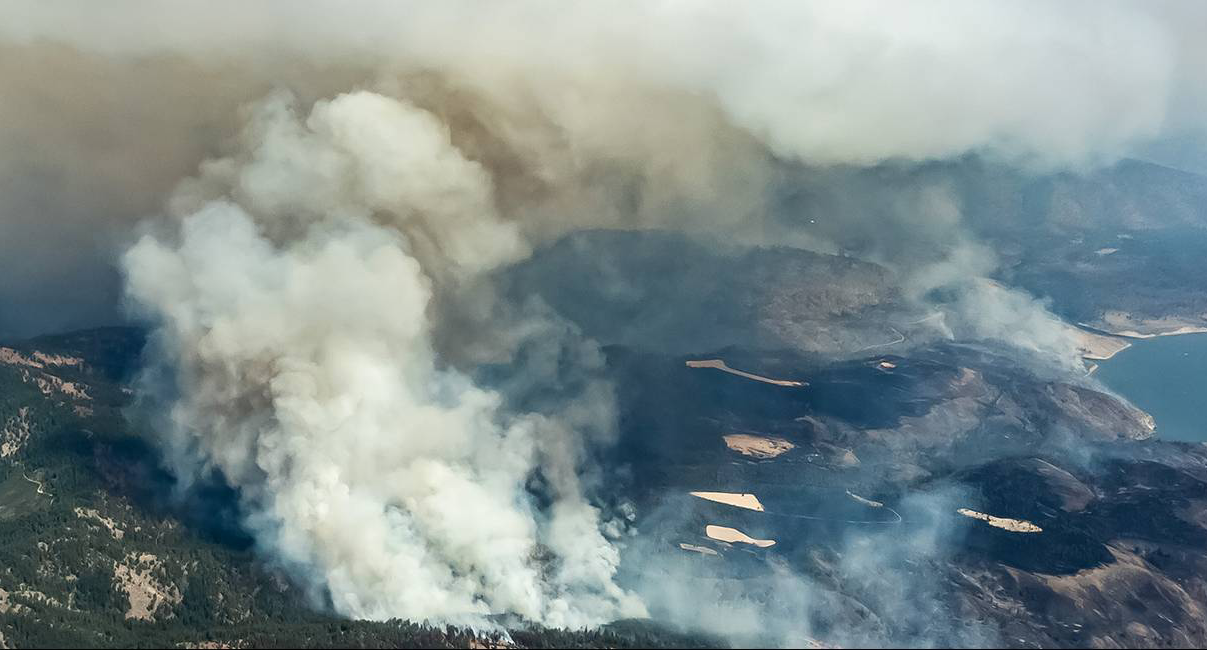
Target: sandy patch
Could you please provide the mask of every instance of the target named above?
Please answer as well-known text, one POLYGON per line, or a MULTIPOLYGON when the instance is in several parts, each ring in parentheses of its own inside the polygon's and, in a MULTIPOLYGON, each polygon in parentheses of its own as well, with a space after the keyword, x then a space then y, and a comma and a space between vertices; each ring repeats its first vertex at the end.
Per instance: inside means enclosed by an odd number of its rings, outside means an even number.
POLYGON ((129 605, 124 618, 148 621, 154 621, 156 615, 161 608, 179 604, 183 599, 176 585, 164 585, 156 575, 163 564, 155 555, 147 553, 139 554, 130 553, 123 561, 114 565, 114 579, 116 586, 127 594, 129 605))
POLYGON ((1078 351, 1083 358, 1093 360, 1103 360, 1110 359, 1119 352, 1129 347, 1131 343, 1115 336, 1100 334, 1076 327, 1069 327, 1077 342, 1078 351))
POLYGON ((846 491, 847 496, 859 503, 871 507, 880 508, 885 507, 883 503, 862 497, 849 491, 846 491))
POLYGON ((961 508, 956 511, 965 516, 983 521, 992 526, 1013 532, 1024 533, 1035 533, 1042 532, 1041 528, 1034 524, 1024 520, 1020 520, 998 517, 975 511, 965 508, 961 508))
POLYGON ((28 370, 23 370, 22 381, 28 383, 34 383, 43 395, 50 396, 57 392, 76 399, 87 400, 93 399, 88 395, 85 384, 66 381, 58 377, 41 371, 36 376, 28 370))
POLYGON ((36 350, 32 355, 35 360, 45 365, 54 366, 66 366, 77 367, 82 366, 84 362, 81 358, 55 354, 47 354, 36 350))
POLYGON ((722 436, 728 448, 741 454, 760 459, 768 459, 776 457, 795 448, 794 444, 782 438, 766 437, 748 434, 730 434, 722 436))
POLYGON ((29 589, 22 583, 17 590, 10 592, 0 588, 0 614, 10 613, 15 614, 24 614, 32 611, 30 607, 14 599, 15 597, 28 603, 34 603, 60 608, 64 607, 58 600, 40 591, 29 589))
POLYGON ((680 543, 679 546, 682 550, 698 553, 704 555, 719 556, 719 553, 715 550, 711 548, 685 543, 680 543))
POLYGON ((73 509, 78 518, 94 521, 105 527, 115 539, 119 540, 123 539, 125 533, 117 524, 115 520, 103 516, 95 509, 86 509, 79 507, 73 509))
POLYGON ((9 418, 0 432, 0 458, 8 457, 17 453, 29 439, 30 433, 30 423, 28 417, 28 407, 22 407, 18 409, 17 415, 9 418))
POLYGON ((63 604, 55 598, 40 591, 25 588, 20 590, 12 592, 12 595, 18 596, 27 601, 59 608, 63 608, 63 604))
POLYGON ((49 396, 56 392, 66 395, 73 398, 85 400, 90 400, 92 397, 87 394, 86 387, 82 384, 75 382, 70 382, 53 375, 44 373, 39 377, 34 377, 33 380, 43 394, 49 396))
POLYGON ((724 504, 747 509, 761 512, 765 511, 763 506, 754 494, 744 493, 708 492, 694 491, 690 495, 703 499, 724 504))
POLYGON ((693 368, 711 368, 721 370, 725 372, 749 379, 779 386, 794 387, 802 387, 808 384, 802 381, 775 379, 731 368, 723 360, 717 359, 711 360, 705 360, 687 361, 686 366, 693 368))
POLYGON ((5 347, 0 347, 0 363, 11 365, 20 365, 39 369, 44 368, 43 364, 36 360, 26 356, 13 349, 5 347))
POLYGON ((10 597, 10 592, 0 588, 0 614, 8 614, 6 613, 21 614, 27 612, 29 608, 19 603, 13 602, 10 597))
POLYGON ((84 362, 82 358, 53 354, 48 354, 38 351, 29 356, 25 355, 11 348, 0 347, 0 363, 11 365, 19 365, 37 369, 43 369, 47 366, 63 366, 80 367, 84 362))
POLYGON ((705 531, 706 535, 712 539, 729 543, 743 543, 755 546, 761 548, 766 548, 776 544, 775 540, 771 540, 755 539, 736 529, 727 527, 712 525, 707 525, 705 531))

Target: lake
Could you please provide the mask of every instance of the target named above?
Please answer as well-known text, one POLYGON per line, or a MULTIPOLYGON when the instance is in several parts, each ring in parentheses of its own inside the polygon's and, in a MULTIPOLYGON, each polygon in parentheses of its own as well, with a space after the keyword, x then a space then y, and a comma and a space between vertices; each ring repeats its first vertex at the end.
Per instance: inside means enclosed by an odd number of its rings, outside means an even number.
POLYGON ((1098 362, 1100 366, 1095 375, 1106 385, 1155 417, 1158 437, 1165 440, 1202 442, 1207 440, 1207 334, 1200 333, 1158 337, 1132 341, 1132 346, 1109 360, 1098 362))

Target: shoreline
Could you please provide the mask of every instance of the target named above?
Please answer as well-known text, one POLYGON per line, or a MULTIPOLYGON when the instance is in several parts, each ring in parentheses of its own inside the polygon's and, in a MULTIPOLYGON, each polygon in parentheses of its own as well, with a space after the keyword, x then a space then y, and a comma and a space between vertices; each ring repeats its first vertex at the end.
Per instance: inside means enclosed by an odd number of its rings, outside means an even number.
POLYGON ((1110 330, 1084 322, 1079 322, 1074 325, 1080 330, 1079 334, 1086 340, 1092 337, 1109 337, 1120 340, 1122 344, 1115 349, 1107 351, 1093 350, 1088 347, 1083 347, 1082 359, 1090 361, 1106 361, 1111 359, 1119 353, 1131 347, 1135 341, 1148 340, 1161 337, 1197 334, 1207 334, 1207 326, 1189 325, 1183 325, 1167 331, 1143 332, 1133 329, 1110 330))
POLYGON ((1083 323, 1068 326, 1075 330, 1074 334, 1077 338, 1080 355, 1083 360, 1096 361, 1104 361, 1110 359, 1120 352, 1130 347, 1132 343, 1123 337, 1107 333, 1088 326, 1083 323))
POLYGON ((1113 336, 1143 340, 1167 336, 1175 336, 1191 334, 1207 333, 1207 327, 1199 326, 1190 326, 1188 325, 1172 331, 1149 333, 1142 333, 1131 330, 1126 330, 1118 332, 1112 333, 1113 336))
POLYGON ((1147 438, 1170 442, 1207 444, 1202 434, 1202 427, 1189 395, 1177 394, 1199 377, 1201 364, 1197 363, 1205 339, 1189 336, 1196 334, 1207 336, 1207 327, 1186 325, 1157 332, 1127 332, 1120 335, 1141 334, 1132 338, 1136 341, 1155 341, 1141 347, 1141 351, 1112 364, 1103 364, 1102 375, 1096 378, 1106 389, 1145 414, 1143 423, 1148 430, 1147 438))
POLYGON ((1094 324, 1079 322, 1078 326, 1091 332, 1132 339, 1149 339, 1158 337, 1200 333, 1207 333, 1207 325, 1203 324, 1207 313, 1196 318, 1179 315, 1171 315, 1149 318, 1138 318, 1131 313, 1117 310, 1107 310, 1096 319, 1094 324))

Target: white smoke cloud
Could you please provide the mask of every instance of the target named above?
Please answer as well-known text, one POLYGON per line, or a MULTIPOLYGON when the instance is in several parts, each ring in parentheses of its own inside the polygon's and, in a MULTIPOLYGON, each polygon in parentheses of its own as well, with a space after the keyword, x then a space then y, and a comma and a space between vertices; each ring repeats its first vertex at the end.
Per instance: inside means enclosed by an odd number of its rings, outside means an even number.
POLYGON ((623 101, 583 107, 592 86, 668 89, 714 99, 731 121, 764 139, 775 152, 816 163, 870 163, 893 158, 920 160, 980 151, 1045 164, 1081 163, 1114 156, 1161 133, 1167 118, 1201 99, 1202 78, 1193 62, 1197 49, 1191 36, 1200 10, 1173 3, 936 1, 903 5, 860 0, 838 4, 770 1, 720 5, 708 2, 623 3, 620 7, 537 0, 483 4, 458 0, 440 3, 371 1, 350 9, 343 3, 319 1, 300 9, 291 3, 163 3, 129 0, 115 4, 18 2, 0 32, 7 40, 61 39, 96 52, 127 55, 170 53, 240 60, 251 52, 270 62, 281 56, 332 62, 353 60, 389 70, 431 68, 495 88, 527 84, 542 95, 547 108, 568 126, 575 119, 604 115, 613 120, 635 107, 623 101))
POLYGON ((500 393, 477 386, 466 374, 442 364, 433 347, 433 295, 444 282, 460 281, 514 259, 523 249, 514 227, 497 219, 491 208, 489 178, 449 144, 447 130, 429 114, 403 103, 362 91, 317 104, 303 123, 283 97, 270 99, 253 118, 244 155, 212 162, 175 203, 182 212, 178 237, 145 236, 124 256, 130 297, 157 325, 157 349, 179 390, 165 435, 182 476, 211 465, 242 491, 260 542, 290 566, 301 566, 344 615, 375 619, 398 617, 485 624, 487 614, 514 613, 552 625, 581 626, 642 613, 640 602, 613 584, 618 554, 600 532, 600 516, 578 487, 574 418, 509 412, 500 393), (525 486, 538 468, 547 480, 550 505, 540 508, 525 486), (219 180, 228 182, 228 198, 199 198, 218 189, 219 180))

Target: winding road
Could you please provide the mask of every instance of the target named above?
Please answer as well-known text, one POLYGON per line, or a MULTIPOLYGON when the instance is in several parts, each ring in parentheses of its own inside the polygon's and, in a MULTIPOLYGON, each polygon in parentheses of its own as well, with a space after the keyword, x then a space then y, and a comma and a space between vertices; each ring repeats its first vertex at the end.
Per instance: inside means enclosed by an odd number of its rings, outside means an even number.
MULTIPOLYGON (((35 479, 29 477, 23 470, 22 475, 24 479, 36 485, 37 487, 37 494, 41 495, 48 496, 44 489, 44 483, 35 479)), ((53 499, 53 495, 51 498, 53 499)))

